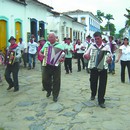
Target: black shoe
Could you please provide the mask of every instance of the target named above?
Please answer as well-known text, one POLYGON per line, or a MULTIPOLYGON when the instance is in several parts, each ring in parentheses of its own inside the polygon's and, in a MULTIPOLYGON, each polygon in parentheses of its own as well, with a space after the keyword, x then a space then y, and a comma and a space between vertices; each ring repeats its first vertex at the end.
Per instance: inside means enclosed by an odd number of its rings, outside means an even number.
POLYGON ((29 67, 28 70, 31 70, 31 67, 29 67))
POLYGON ((47 92, 46 97, 50 97, 51 93, 52 92, 47 92))
POLYGON ((66 74, 69 74, 69 72, 66 72, 66 74))
POLYGON ((14 89, 14 93, 15 92, 19 91, 19 89, 14 89))
POLYGON ((109 71, 108 74, 111 74, 112 72, 113 71, 109 71))
POLYGON ((91 100, 95 100, 95 96, 91 96, 91 100))
POLYGON ((120 81, 123 83, 125 83, 125 81, 120 81))
POLYGON ((53 97, 53 101, 56 102, 57 102, 58 98, 57 100, 57 97, 53 97))
POLYGON ((116 74, 115 73, 115 71, 112 71, 112 75, 116 74))
POLYGON ((15 86, 12 85, 8 85, 10 86, 6 89, 9 90, 15 86))
POLYGON ((43 89, 42 87, 42 91, 45 91, 44 87, 43 89))
POLYGON ((106 108, 104 103, 99 104, 100 107, 102 108, 106 108))
POLYGON ((78 72, 82 71, 80 70, 76 71, 78 72))

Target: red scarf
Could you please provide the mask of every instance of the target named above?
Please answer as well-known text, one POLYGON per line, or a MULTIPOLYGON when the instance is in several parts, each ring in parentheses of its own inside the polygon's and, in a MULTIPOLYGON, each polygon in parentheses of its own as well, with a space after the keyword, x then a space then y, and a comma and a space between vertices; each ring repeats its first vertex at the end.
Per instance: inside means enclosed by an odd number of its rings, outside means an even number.
POLYGON ((11 44, 10 46, 10 50, 16 49, 15 48, 19 45, 16 44, 11 44))

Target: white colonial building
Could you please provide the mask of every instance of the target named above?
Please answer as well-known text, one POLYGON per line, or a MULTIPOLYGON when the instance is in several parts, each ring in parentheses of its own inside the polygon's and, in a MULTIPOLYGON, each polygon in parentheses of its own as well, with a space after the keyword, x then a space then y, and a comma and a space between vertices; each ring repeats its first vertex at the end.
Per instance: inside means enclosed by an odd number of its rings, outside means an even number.
MULTIPOLYGON (((79 39, 84 40, 86 35, 86 31, 88 33, 92 31, 88 31, 88 26, 87 28, 86 24, 90 26, 89 28, 90 28, 94 29, 87 23, 88 19, 85 19, 86 22, 78 21, 73 18, 67 14, 54 12, 52 7, 36 0, 0 0, 0 51, 1 49, 4 53, 5 48, 9 45, 8 40, 10 36, 14 36, 16 39, 17 44, 19 41, 19 37, 20 39, 21 37, 26 44, 29 40, 30 36, 33 35, 36 37, 36 41, 38 41, 40 37, 44 37, 46 40, 48 32, 52 32, 52 31, 56 33, 58 37, 60 42, 65 38, 63 37, 69 37, 73 40, 74 39, 79 39)), ((93 20, 93 24, 98 28, 98 26, 94 21, 95 20, 96 22, 96 18, 92 15, 93 20)), ((84 17, 87 18, 87 16, 84 17)))
POLYGON ((53 8, 36 0, 0 0, 0 51, 1 49, 4 53, 4 50, 8 44, 8 40, 10 36, 14 36, 17 40, 16 42, 18 42, 19 38, 23 38, 23 40, 27 43, 30 36, 32 34, 36 37, 36 41, 38 41, 38 38, 42 36, 46 37, 47 31, 46 25, 47 21, 47 17, 50 15, 50 11, 49 10, 53 9, 53 8))
POLYGON ((85 39, 86 33, 86 29, 85 31, 86 26, 85 24, 75 21, 75 19, 63 13, 60 13, 52 11, 51 13, 53 14, 51 15, 47 18, 48 22, 49 23, 47 27, 48 31, 53 32, 55 32, 58 37, 60 42, 64 40, 63 39, 66 37, 67 38, 71 38, 72 40, 77 39, 81 39, 83 41, 85 39))
POLYGON ((76 10, 75 11, 63 12, 66 14, 72 17, 77 21, 87 25, 86 27, 87 35, 91 35, 91 36, 95 33, 93 32, 100 31, 100 25, 101 21, 100 23, 99 19, 98 19, 93 15, 94 14, 88 11, 76 10))

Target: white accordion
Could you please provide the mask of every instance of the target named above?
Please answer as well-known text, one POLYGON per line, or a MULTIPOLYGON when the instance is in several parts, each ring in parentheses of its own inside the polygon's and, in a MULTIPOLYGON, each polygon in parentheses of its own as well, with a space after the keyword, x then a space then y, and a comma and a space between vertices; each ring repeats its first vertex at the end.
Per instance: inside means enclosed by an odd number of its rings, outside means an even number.
POLYGON ((54 46, 50 46, 44 49, 44 55, 45 57, 43 59, 42 66, 46 66, 47 64, 50 65, 54 66, 58 66, 60 62, 58 61, 63 57, 64 57, 65 54, 64 51, 59 48, 53 47, 54 46))
POLYGON ((108 69, 108 66, 107 59, 110 55, 110 52, 102 50, 95 49, 91 49, 90 54, 90 59, 88 63, 88 68, 91 69, 95 68, 99 70, 108 69))

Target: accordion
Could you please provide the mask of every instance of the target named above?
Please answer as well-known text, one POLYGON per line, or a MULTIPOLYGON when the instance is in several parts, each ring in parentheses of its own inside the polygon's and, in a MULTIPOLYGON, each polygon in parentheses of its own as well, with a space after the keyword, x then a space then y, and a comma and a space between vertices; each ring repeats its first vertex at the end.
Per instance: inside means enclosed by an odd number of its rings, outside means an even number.
POLYGON ((91 69, 95 68, 99 70, 108 69, 108 63, 106 62, 108 57, 110 54, 110 52, 102 50, 94 49, 93 48, 90 52, 90 59, 88 63, 88 68, 91 69))
POLYGON ((4 64, 5 60, 5 58, 3 54, 1 52, 0 55, 0 65, 4 64))
POLYGON ((42 64, 42 66, 50 65, 54 66, 58 66, 60 62, 58 61, 63 57, 64 57, 65 54, 64 51, 59 48, 57 48, 53 46, 50 46, 44 49, 44 56, 42 64))
POLYGON ((12 65, 14 64, 15 59, 15 51, 9 51, 7 54, 7 56, 6 63, 12 65), (14 58, 14 59, 11 59, 12 55, 14 58))

